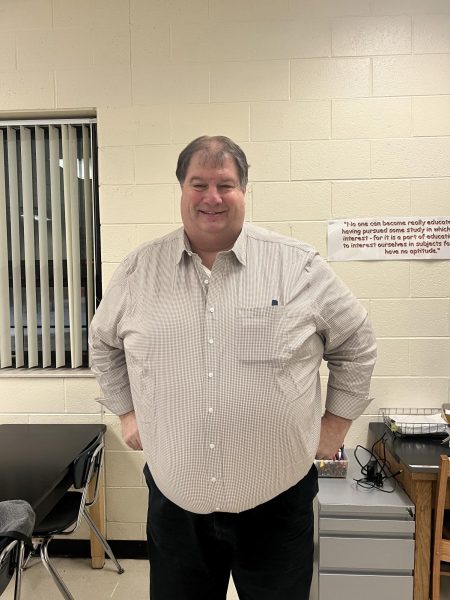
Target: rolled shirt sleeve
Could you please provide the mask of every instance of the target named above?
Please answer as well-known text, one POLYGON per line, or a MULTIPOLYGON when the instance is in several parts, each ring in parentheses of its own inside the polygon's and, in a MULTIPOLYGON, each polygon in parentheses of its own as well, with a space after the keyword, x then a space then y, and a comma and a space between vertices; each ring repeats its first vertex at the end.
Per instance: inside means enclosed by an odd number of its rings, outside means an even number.
POLYGON ((371 401, 369 394, 371 377, 376 360, 376 339, 365 309, 327 264, 317 255, 311 260, 311 290, 314 300, 317 330, 324 343, 324 359, 327 363, 329 374, 326 402, 326 409, 333 414, 353 421, 362 414, 371 401))
POLYGON ((123 339, 120 335, 120 323, 127 309, 128 301, 128 285, 126 267, 126 262, 122 262, 117 268, 90 325, 89 338, 91 369, 95 375, 103 393, 104 397, 97 400, 114 413, 120 416, 134 409, 124 348, 123 339))

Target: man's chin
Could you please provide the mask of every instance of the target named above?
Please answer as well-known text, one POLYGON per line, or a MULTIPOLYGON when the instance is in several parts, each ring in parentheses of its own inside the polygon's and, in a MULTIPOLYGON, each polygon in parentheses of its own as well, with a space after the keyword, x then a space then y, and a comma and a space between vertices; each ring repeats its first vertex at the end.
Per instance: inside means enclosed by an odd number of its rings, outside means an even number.
POLYGON ((227 213, 217 213, 211 214, 203 213, 199 213, 198 218, 198 222, 205 225, 212 224, 220 223, 224 225, 227 221, 227 213))
POLYGON ((221 232, 226 230, 227 226, 226 222, 222 219, 218 219, 216 220, 207 220, 198 222, 198 226, 199 230, 206 234, 210 233, 212 234, 221 232))

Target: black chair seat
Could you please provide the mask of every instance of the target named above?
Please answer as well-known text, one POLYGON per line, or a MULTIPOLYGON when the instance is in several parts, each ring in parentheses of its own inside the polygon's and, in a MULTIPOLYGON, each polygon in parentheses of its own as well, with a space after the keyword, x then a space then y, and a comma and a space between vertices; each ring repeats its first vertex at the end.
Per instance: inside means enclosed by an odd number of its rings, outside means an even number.
POLYGON ((58 534, 72 525, 77 521, 79 512, 82 495, 80 492, 67 492, 49 514, 34 528, 33 537, 45 537, 58 534))

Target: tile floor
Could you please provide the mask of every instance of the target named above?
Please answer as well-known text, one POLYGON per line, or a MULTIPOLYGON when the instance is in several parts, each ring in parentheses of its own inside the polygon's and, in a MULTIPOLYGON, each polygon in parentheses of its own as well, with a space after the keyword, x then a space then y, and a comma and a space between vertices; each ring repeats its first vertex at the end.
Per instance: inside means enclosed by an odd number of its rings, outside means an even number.
MULTIPOLYGON (((124 559, 120 561, 126 572, 119 576, 110 561, 106 561, 105 569, 99 570, 91 570, 88 559, 64 558, 54 558, 53 562, 76 600, 148 600, 148 564, 146 560, 136 560, 124 559)), ((61 600, 62 597, 55 585, 41 564, 35 563, 24 574, 22 589, 22 600, 61 600)), ((441 600, 450 600, 450 577, 442 577, 441 600)), ((14 586, 11 582, 1 600, 13 600, 14 586)), ((228 592, 227 600, 239 600, 232 581, 228 592)))
MULTIPOLYGON (((149 600, 148 590, 149 572, 148 560, 119 559, 125 571, 122 575, 118 575, 111 561, 107 560, 104 568, 100 570, 92 570, 88 559, 68 558, 54 558, 52 562, 59 572, 69 590, 76 600, 149 600)), ((43 566, 38 562, 34 561, 23 575, 21 600, 62 600, 62 596, 43 566)), ((14 584, 10 583, 0 600, 13 600, 14 592, 14 584)), ((239 600, 232 582, 226 600, 239 600)))

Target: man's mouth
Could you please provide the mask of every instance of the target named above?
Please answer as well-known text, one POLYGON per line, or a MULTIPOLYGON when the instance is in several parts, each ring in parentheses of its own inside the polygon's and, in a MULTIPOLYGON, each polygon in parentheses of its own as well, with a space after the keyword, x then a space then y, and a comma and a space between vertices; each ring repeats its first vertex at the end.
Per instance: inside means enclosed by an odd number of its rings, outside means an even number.
POLYGON ((202 214, 213 215, 217 215, 222 214, 226 211, 214 211, 199 210, 202 214))

